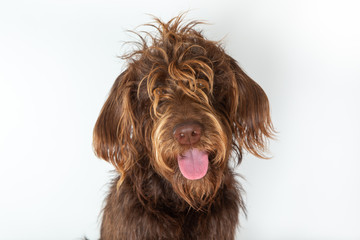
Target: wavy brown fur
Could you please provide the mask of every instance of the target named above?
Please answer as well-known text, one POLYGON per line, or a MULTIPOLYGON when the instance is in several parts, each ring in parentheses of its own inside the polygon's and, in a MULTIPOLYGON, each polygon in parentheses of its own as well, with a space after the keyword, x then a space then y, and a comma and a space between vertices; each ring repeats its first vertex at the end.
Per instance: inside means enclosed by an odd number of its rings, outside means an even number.
POLYGON ((268 99, 262 88, 243 72, 235 60, 226 54, 219 43, 205 39, 201 32, 194 29, 202 22, 194 21, 185 24, 182 14, 166 23, 156 18, 154 24, 147 24, 157 29, 157 34, 146 33, 147 39, 139 35, 141 41, 139 49, 125 56, 128 63, 127 69, 117 78, 103 107, 94 129, 94 149, 97 156, 113 164, 120 175, 113 182, 104 208, 101 229, 101 240, 134 239, 180 239, 184 240, 199 239, 234 239, 239 211, 246 211, 241 195, 241 187, 235 180, 235 175, 228 165, 232 151, 236 154, 238 164, 242 159, 243 148, 256 156, 265 158, 266 139, 272 137, 273 129, 269 113, 268 99), (176 159, 178 155, 194 147, 210 154, 208 174, 198 180, 189 180, 181 175, 176 159), (195 121, 201 123, 204 128, 199 142, 194 145, 181 145, 172 137, 175 125, 187 121, 195 121))

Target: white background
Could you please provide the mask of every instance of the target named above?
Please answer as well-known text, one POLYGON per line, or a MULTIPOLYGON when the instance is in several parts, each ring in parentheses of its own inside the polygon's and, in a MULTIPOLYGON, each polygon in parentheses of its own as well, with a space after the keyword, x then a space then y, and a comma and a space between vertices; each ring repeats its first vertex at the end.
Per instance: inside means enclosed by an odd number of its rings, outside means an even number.
POLYGON ((270 100, 273 121, 278 133, 278 140, 270 143, 271 160, 262 160, 246 155, 238 170, 247 179, 242 181, 247 193, 248 219, 241 218, 242 227, 236 239, 247 240, 351 240, 360 239, 360 159, 359 155, 360 113, 360 5, 358 1, 305 0, 301 1, 269 0, 237 0, 171 1, 167 0, 107 1, 84 0, 48 1, 1 1, 0 8, 0 239, 53 240, 78 239, 85 235, 92 239, 98 238, 100 221, 98 217, 111 175, 112 166, 94 156, 91 145, 93 126, 114 80, 124 68, 124 62, 116 57, 123 52, 122 42, 134 39, 124 31, 152 20, 146 13, 152 13, 165 21, 185 10, 191 10, 187 19, 208 20, 212 25, 204 26, 204 35, 213 40, 223 39, 227 52, 239 61, 242 68, 265 89, 270 100))

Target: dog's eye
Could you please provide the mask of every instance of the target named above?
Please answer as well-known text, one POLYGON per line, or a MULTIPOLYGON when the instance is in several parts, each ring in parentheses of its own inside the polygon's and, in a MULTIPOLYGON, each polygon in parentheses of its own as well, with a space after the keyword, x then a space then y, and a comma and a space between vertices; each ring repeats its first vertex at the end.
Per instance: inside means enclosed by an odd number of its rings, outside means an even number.
POLYGON ((161 96, 166 94, 166 90, 160 87, 158 87, 153 90, 153 94, 156 96, 157 94, 157 96, 161 96))
POLYGON ((198 79, 196 84, 197 88, 201 90, 205 93, 209 92, 210 90, 209 84, 206 80, 200 79, 198 79))
POLYGON ((201 89, 208 89, 209 87, 209 85, 207 81, 203 79, 197 79, 197 87, 201 89))

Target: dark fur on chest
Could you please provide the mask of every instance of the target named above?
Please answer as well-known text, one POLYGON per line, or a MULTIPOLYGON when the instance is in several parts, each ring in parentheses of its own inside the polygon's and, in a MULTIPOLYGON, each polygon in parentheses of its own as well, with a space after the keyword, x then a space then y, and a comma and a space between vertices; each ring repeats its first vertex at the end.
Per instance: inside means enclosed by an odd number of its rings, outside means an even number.
POLYGON ((212 204, 206 209, 196 210, 192 208, 173 191, 171 185, 154 172, 148 174, 145 180, 139 184, 134 174, 126 178, 118 190, 116 186, 119 178, 115 178, 112 184, 103 212, 103 220, 101 228, 101 232, 102 240, 136 239, 145 239, 202 240, 220 239, 229 240, 234 239, 237 223, 238 225, 238 214, 241 207, 244 211, 244 205, 239 191, 241 190, 236 182, 232 173, 228 170, 224 178, 224 182, 218 191, 212 204))

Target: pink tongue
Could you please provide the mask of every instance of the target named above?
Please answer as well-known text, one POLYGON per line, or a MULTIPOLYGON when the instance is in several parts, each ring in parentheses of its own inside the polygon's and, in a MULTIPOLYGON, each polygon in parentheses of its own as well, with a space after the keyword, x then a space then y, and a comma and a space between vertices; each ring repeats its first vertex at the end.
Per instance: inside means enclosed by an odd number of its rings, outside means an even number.
POLYGON ((193 180, 200 179, 206 175, 208 167, 209 160, 208 159, 208 154, 195 148, 188 151, 181 155, 178 155, 178 162, 180 169, 180 170, 184 177, 190 180, 193 180))

